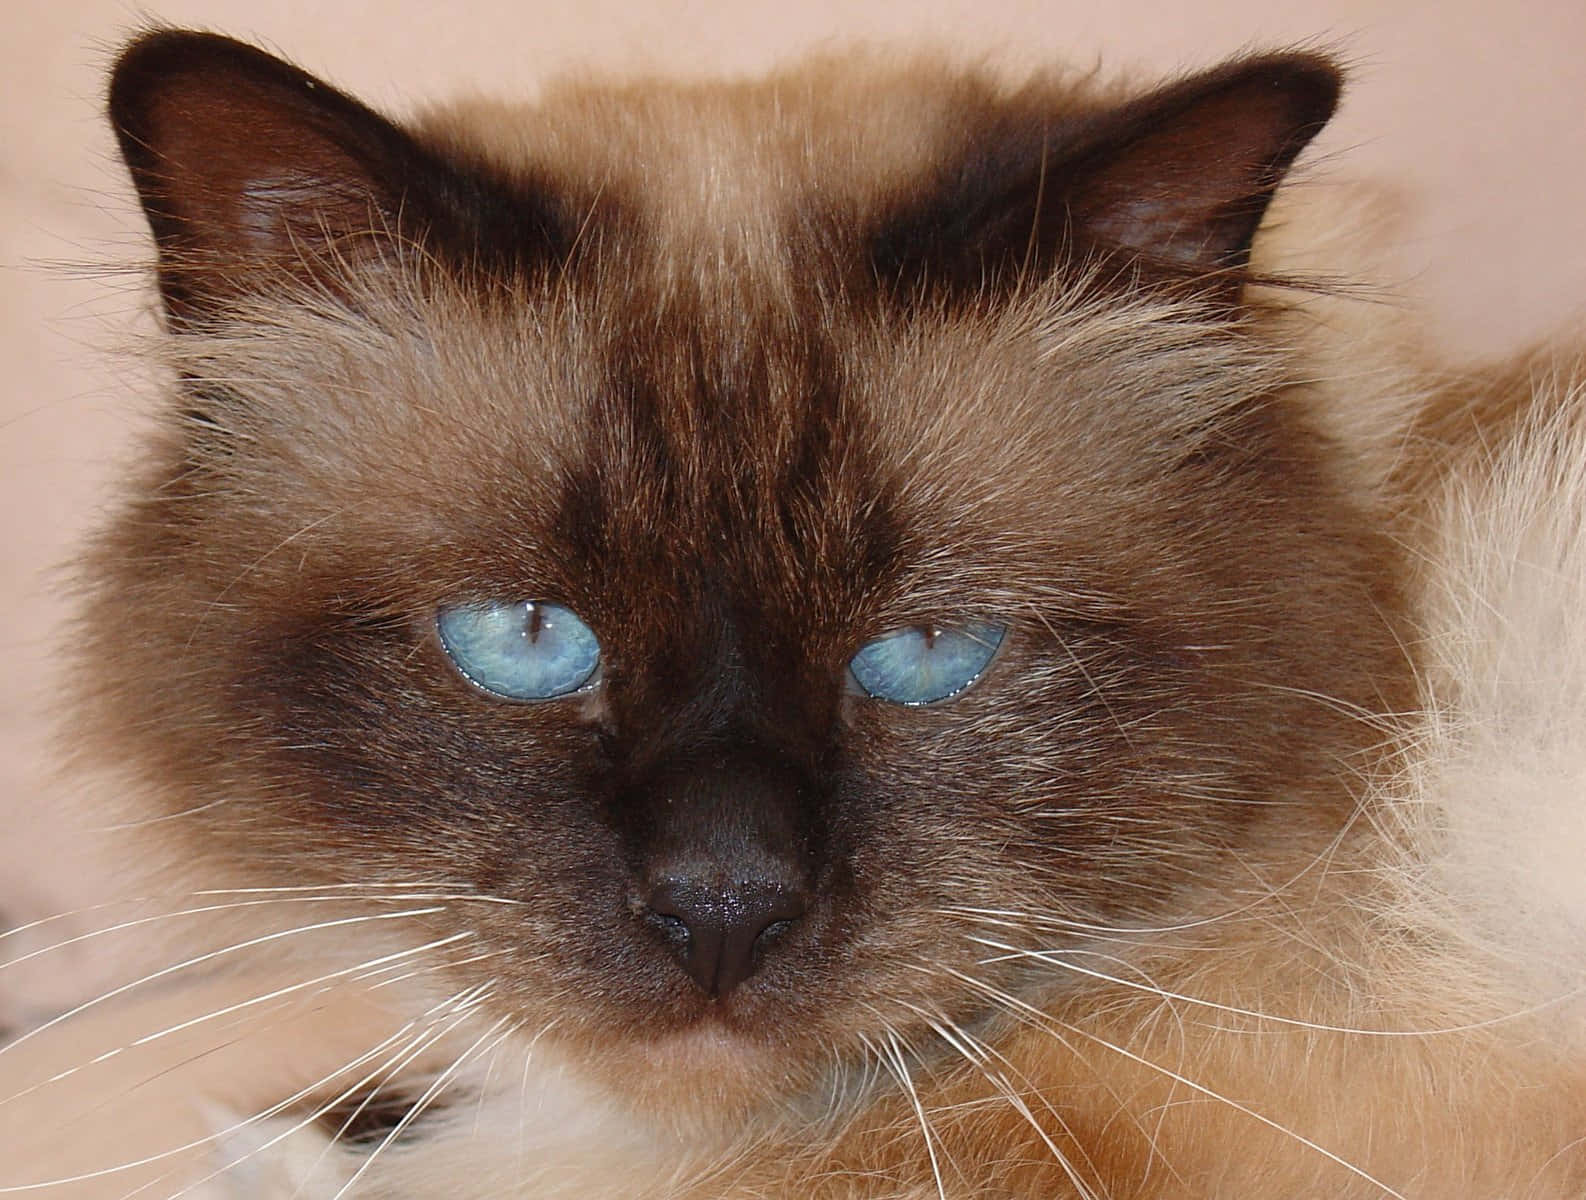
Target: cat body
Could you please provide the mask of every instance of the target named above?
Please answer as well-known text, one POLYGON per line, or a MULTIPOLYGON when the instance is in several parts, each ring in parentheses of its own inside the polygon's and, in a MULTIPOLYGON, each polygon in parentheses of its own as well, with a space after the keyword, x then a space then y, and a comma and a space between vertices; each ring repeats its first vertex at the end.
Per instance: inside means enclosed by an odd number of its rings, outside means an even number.
POLYGON ((468 102, 401 128, 275 59, 219 37, 165 31, 136 41, 116 67, 110 111, 157 241, 173 403, 125 499, 85 564, 80 741, 120 771, 131 816, 223 931, 190 955, 197 1014, 273 1013, 284 995, 326 1065, 283 1071, 266 1050, 198 1083, 208 1049, 156 1085, 196 1114, 195 1188, 219 1196, 1574 1196, 1586 1188, 1577 918, 1567 846, 1574 829, 1581 435, 1567 353, 1464 377, 1377 363, 1353 301, 1308 292, 1277 250, 1251 248, 1275 189, 1336 102, 1337 70, 1305 53, 1252 57, 1145 92, 1049 78, 1016 88, 943 64, 831 60, 753 83, 565 87, 531 108, 468 102), (236 962, 287 954, 258 981, 236 962), (502 613, 526 622, 503 652, 502 613))

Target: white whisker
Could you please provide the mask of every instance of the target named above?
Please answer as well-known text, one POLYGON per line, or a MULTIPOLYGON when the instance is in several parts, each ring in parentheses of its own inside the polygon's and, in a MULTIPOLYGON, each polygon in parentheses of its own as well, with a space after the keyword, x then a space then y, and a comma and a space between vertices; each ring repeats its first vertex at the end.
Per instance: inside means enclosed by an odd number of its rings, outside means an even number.
MULTIPOLYGON (((417 969, 393 975, 389 974, 385 977, 369 983, 369 991, 375 991, 394 986, 423 974, 430 973, 435 967, 427 965, 417 969)), ((499 957, 510 953, 506 948, 498 948, 462 958, 445 960, 445 967, 454 970, 461 967, 499 957)), ((362 983, 385 971, 372 972, 367 977, 361 974, 352 976, 353 980, 362 983)))
POLYGON ((1450 1026, 1391 1029, 1337 1025, 1236 1006, 1131 980, 1111 973, 1081 966, 1065 956, 1075 954, 1113 958, 1084 948, 1058 950, 1022 948, 967 934, 968 941, 999 951, 998 956, 982 960, 985 965, 1008 961, 1034 960, 1046 963, 1066 972, 1114 984, 1169 1000, 1266 1023, 1362 1037, 1416 1039, 1473 1032, 1521 1020, 1565 1003, 1586 993, 1586 987, 1578 988, 1531 1006, 1479 1021, 1450 1026))
MULTIPOLYGON (((356 1069, 424 1022, 430 1023, 381 1064, 339 1093, 315 1107, 307 1116, 201 1178, 191 1182, 179 1195, 198 1187, 313 1124, 338 1105, 358 1095, 372 1083, 376 1085, 370 1097, 429 1048, 439 1043, 468 1020, 472 1012, 469 1002, 480 993, 481 987, 476 985, 436 1004, 375 1047, 316 1082, 264 1110, 183 1149, 234 1136, 251 1125, 271 1119, 311 1096, 332 1079, 356 1069)), ((334 1144, 333 1137, 315 1160, 316 1167, 334 1144)), ((354 1112, 361 1113, 369 1101, 367 1097, 354 1112)))
MULTIPOLYGON (((455 1029, 473 1010, 472 1000, 488 995, 488 985, 477 985, 455 996, 448 1002, 454 1009, 452 1015, 458 1018, 441 1030, 439 1037, 429 1039, 423 1047, 418 1047, 400 1061, 394 1061, 382 1070, 388 1079, 395 1076, 424 1049, 455 1029)), ((306 1180, 379 1095, 386 1081, 382 1081, 367 1093, 331 1136, 311 1167, 304 1175, 306 1180)), ((319 1108, 307 1121, 296 1126, 291 1132, 321 1118, 339 1104, 357 1094, 372 1077, 372 1075, 319 1108)))
POLYGON ((486 1052, 509 1034, 509 1018, 501 1017, 457 1056, 453 1063, 440 1073, 404 1116, 388 1133, 353 1174, 330 1199, 341 1200, 346 1194, 380 1157, 381 1153, 394 1143, 401 1135, 442 1093, 482 1044, 495 1035, 486 1052))
POLYGON ((0 1048, 0 1056, 54 1027, 97 1006, 140 987, 182 971, 258 946, 309 933, 378 921, 405 919, 444 911, 443 906, 397 912, 355 916, 320 922, 254 937, 220 949, 188 958, 105 992, 31 1029, 0 1048))
MULTIPOLYGON (((429 903, 478 899, 488 903, 512 904, 519 902, 461 894, 402 892, 366 897, 351 897, 346 894, 331 894, 325 889, 310 889, 306 895, 263 897, 165 911, 123 921, 79 934, 0 962, 0 971, 48 954, 110 935, 181 918, 279 905, 325 903, 347 903, 354 899, 369 902, 392 903, 429 903)), ((72 914, 61 914, 9 930, 0 938, 38 928, 50 922, 94 910, 84 909, 72 914)), ((112 902, 94 907, 101 909, 129 902, 112 902)), ((218 893, 196 892, 200 896, 218 893)))
MULTIPOLYGON (((454 1001, 443 1001, 418 1018, 413 1019, 366 1052, 284 1099, 241 1121, 197 1139, 139 1158, 92 1171, 28 1184, 0 1186, 0 1194, 12 1194, 91 1181, 164 1161, 232 1135, 252 1124, 274 1117, 312 1095, 330 1081, 359 1067, 405 1037, 422 1022, 454 1001)), ((424 1046, 440 1039, 468 1017, 466 1012, 456 1016, 452 1025, 438 1031, 433 1026, 415 1035, 415 1042, 345 1092, 342 1098, 353 1096, 371 1080, 389 1070, 398 1070, 420 1054, 424 1046)), ((265 1149, 318 1118, 316 1114, 254 1150, 265 1149)), ((221 1173, 217 1171, 190 1186, 196 1186, 221 1173)), ((326 1108, 333 1107, 340 1099, 331 1102, 326 1108)))
POLYGON ((125 1053, 203 1024, 316 987, 329 990, 328 985, 340 979, 362 979, 394 964, 431 950, 471 937, 473 933, 463 932, 409 949, 396 952, 276 989, 162 1028, 95 1056, 0 1100, 1 1107, 125 1053))
POLYGON ((898 1034, 882 1019, 886 1034, 885 1046, 878 1046, 866 1035, 861 1034, 861 1040, 893 1074, 911 1105, 925 1145, 938 1200, 946 1200, 946 1192, 938 1154, 936 1136, 909 1069, 898 1034))
POLYGON ((1055 1026, 1085 1039, 1243 1114, 1323 1156, 1396 1200, 1409 1200, 1404 1195, 1336 1153, 1275 1120, 1172 1069, 1152 1061, 1081 1027, 1059 1019, 1013 996, 962 972, 949 969, 948 973, 992 1000, 1007 1011, 1044 1030, 1050 1031, 1055 1026))
MULTIPOLYGON (((1064 1151, 1052 1139, 1009 1079, 1004 1070, 993 1070, 987 1065, 993 1057, 1008 1069, 1012 1069, 1006 1058, 954 1023, 935 1016, 915 1005, 903 1005, 920 1016, 941 1039, 982 1074, 1031 1128, 1049 1151, 1082 1200, 1098 1200, 1097 1196, 1064 1151)), ((1045 1106, 1072 1142, 1079 1144, 1063 1117, 1049 1102, 1045 1106)))

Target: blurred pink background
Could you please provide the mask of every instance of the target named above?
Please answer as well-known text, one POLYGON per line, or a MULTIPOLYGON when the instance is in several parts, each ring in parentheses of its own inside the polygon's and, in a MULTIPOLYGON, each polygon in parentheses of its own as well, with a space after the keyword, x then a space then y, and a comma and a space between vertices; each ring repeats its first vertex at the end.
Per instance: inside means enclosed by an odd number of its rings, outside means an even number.
POLYGON ((1402 297, 1426 308, 1435 333, 1461 355, 1496 354, 1579 317, 1586 294, 1586 5, 1577 0, 1310 0, 1204 0, 1187 3, 1051 0, 649 0, 584 0, 584 4, 366 2, 166 2, 144 10, 100 0, 30 1, 9 6, 0 57, 0 503, 0 901, 0 920, 24 921, 92 900, 113 870, 92 837, 66 831, 67 787, 51 777, 46 740, 62 589, 58 568, 90 520, 149 400, 116 346, 147 326, 149 303, 137 274, 110 270, 147 261, 143 232, 100 115, 102 75, 115 46, 148 14, 173 24, 202 26, 254 39, 390 111, 461 90, 531 97, 537 81, 573 68, 698 74, 755 71, 811 48, 866 44, 942 47, 1019 67, 1053 60, 1157 73, 1206 64, 1241 48, 1307 43, 1340 50, 1355 66, 1345 107, 1307 160, 1323 175, 1368 178, 1402 196, 1410 216, 1387 271, 1402 297))

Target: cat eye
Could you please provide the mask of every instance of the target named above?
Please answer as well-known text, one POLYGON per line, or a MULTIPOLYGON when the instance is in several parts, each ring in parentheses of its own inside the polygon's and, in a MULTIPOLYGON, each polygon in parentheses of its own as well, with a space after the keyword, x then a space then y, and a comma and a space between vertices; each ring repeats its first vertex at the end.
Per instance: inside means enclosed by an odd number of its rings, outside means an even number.
POLYGON ((456 606, 439 610, 437 628, 444 649, 460 673, 481 688, 499 696, 520 700, 547 700, 575 693, 592 678, 600 661, 600 644, 587 624, 566 607, 541 600, 510 603, 456 606))
POLYGON ((850 660, 850 672, 857 683, 870 696, 893 703, 912 706, 923 705, 953 697, 973 684, 987 668, 1005 636, 1006 628, 993 622, 974 621, 955 627, 922 626, 894 632, 867 643, 850 660))

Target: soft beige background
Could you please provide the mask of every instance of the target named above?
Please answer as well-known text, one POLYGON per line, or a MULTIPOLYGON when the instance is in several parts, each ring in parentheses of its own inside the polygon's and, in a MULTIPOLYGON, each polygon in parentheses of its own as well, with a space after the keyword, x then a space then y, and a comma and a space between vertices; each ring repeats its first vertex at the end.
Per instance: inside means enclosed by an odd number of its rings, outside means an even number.
POLYGON ((1583 0, 1314 0, 1224 0, 1159 4, 1140 0, 934 0, 842 3, 787 0, 588 0, 577 6, 542 3, 245 3, 240 0, 158 4, 146 12, 95 0, 9 0, 0 47, 0 583, 0 919, 26 920, 96 895, 107 867, 67 863, 76 838, 61 833, 62 786, 49 780, 44 742, 60 584, 48 571, 68 557, 145 405, 113 349, 148 313, 135 276, 108 269, 146 256, 140 228, 99 116, 101 76, 112 47, 146 15, 256 38, 388 109, 460 89, 530 95, 535 81, 573 66, 703 73, 755 70, 811 47, 855 43, 948 46, 1018 64, 1059 59, 1169 70, 1207 63, 1242 47, 1309 42, 1340 47, 1356 64, 1346 108, 1318 145, 1327 172, 1367 175, 1404 196, 1410 217, 1387 268, 1453 347, 1472 354, 1501 351, 1565 321, 1586 299, 1586 10, 1583 0))

